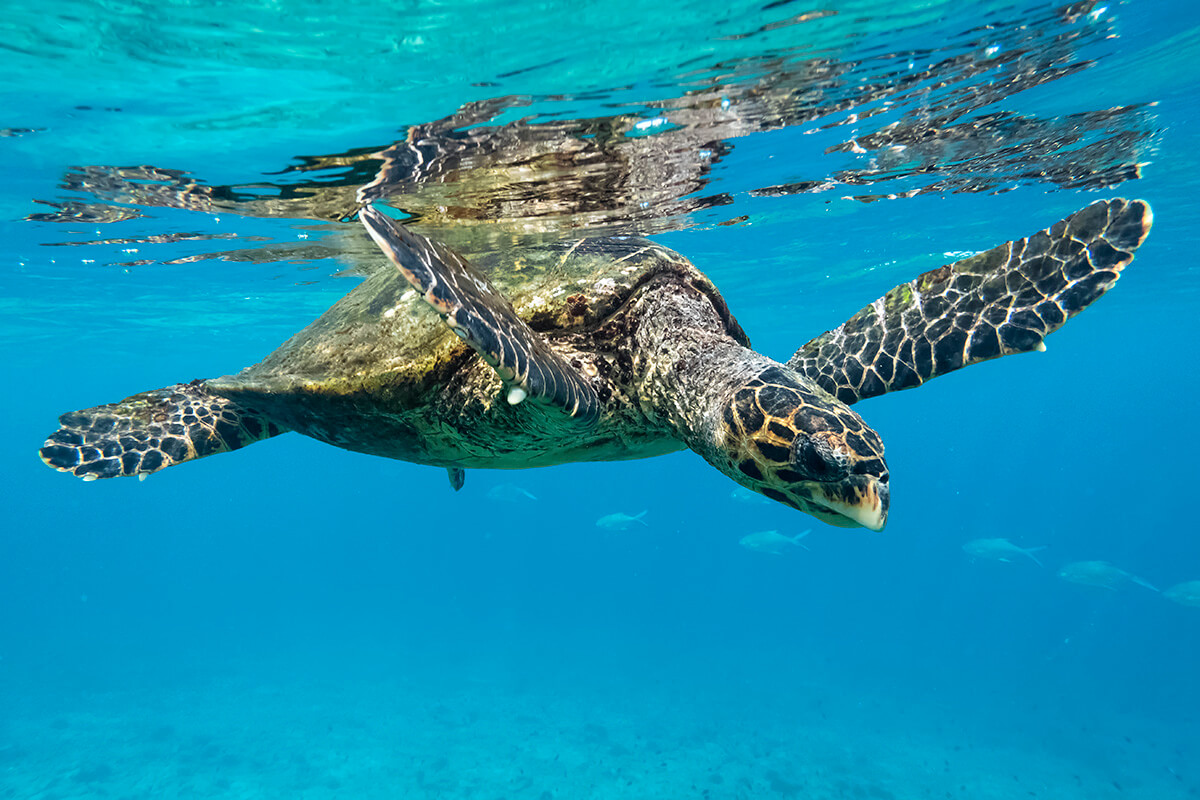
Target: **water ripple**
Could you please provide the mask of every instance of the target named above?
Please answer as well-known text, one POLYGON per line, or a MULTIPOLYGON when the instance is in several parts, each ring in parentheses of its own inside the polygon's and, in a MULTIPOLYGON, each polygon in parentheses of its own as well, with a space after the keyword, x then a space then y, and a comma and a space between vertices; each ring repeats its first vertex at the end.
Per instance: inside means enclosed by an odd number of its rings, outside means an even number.
MULTIPOLYGON (((384 201, 408 216, 413 225, 469 251, 540 237, 617 233, 653 234, 700 225, 743 224, 762 211, 749 199, 820 194, 869 202, 931 194, 1004 192, 1028 184, 1053 189, 1107 188, 1137 177, 1157 134, 1153 104, 1139 103, 1045 115, 1023 111, 1016 95, 1075 77, 1104 59, 1115 30, 1112 18, 1095 3, 993 9, 970 18, 947 16, 943 3, 898 15, 879 4, 859 4, 855 18, 835 10, 800 10, 773 1, 760 8, 757 26, 732 17, 709 27, 703 41, 735 44, 738 49, 685 57, 632 85, 553 94, 507 94, 463 103, 454 114, 430 121, 404 120, 396 141, 368 140, 333 153, 294 156, 233 183, 212 183, 188 170, 157 166, 81 165, 66 171, 56 197, 37 200, 51 209, 28 215, 32 221, 108 224, 155 216, 153 209, 335 223, 319 232, 332 238, 320 244, 276 243, 190 256, 250 261, 293 260, 299 252, 363 254, 361 236, 339 230, 365 202, 384 201), (738 146, 766 136, 781 158, 745 186, 725 168, 738 146)), ((265 55, 241 40, 256 25, 251 17, 211 27, 212 36, 235 36, 241 45, 232 58, 255 67, 265 55)), ((273 43, 295 49, 299 60, 348 46, 336 26, 321 36, 273 43)), ((172 240, 159 230, 56 244, 98 245, 118 239, 149 244, 172 240)), ((488 88, 529 71, 563 75, 557 58, 481 81, 488 88)), ((408 38, 439 30, 435 14, 408 27, 408 38)), ((360 46, 368 50, 398 34, 382 31, 360 46)), ((155 261, 144 255, 135 261, 115 257, 107 262, 133 266, 155 261)), ((132 24, 118 14, 109 25, 132 24)))

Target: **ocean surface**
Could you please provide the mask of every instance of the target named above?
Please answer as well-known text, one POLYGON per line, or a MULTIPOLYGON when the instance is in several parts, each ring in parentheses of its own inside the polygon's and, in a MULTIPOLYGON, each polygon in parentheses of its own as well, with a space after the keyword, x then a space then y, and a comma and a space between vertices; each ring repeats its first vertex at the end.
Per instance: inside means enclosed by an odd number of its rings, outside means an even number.
POLYGON ((1196 468, 1199 445, 1200 10, 1184 0, 1058 3, 865 0, 600 3, 461 0, 372 3, 54 1, 5 5, 0 20, 0 332, 5 377, 0 428, 0 799, 311 798, 680 798, 1173 800, 1200 796, 1200 609, 1171 587, 1200 579, 1196 468), (854 406, 886 441, 892 513, 883 533, 838 529, 743 491, 689 450, 660 458, 521 471, 472 470, 454 493, 443 470, 352 453, 292 434, 135 480, 82 481, 43 467, 37 452, 61 414, 182 381, 228 374, 259 360, 353 287, 371 250, 352 217, 362 196, 390 206, 428 236, 510 249, 593 234, 644 234, 686 255, 717 284, 757 350, 779 360, 914 275, 1038 230, 1100 198, 1143 198, 1154 206, 1155 228, 1113 291, 1048 339, 1046 352, 1007 357, 854 406), (1109 587, 1062 579, 1064 564, 1110 562, 1109 587), (1001 538, 1034 551, 1000 560, 964 551, 969 541, 1001 538), (739 545, 750 533, 810 534, 773 554, 739 545), (646 512, 623 530, 596 526, 602 516, 646 512))

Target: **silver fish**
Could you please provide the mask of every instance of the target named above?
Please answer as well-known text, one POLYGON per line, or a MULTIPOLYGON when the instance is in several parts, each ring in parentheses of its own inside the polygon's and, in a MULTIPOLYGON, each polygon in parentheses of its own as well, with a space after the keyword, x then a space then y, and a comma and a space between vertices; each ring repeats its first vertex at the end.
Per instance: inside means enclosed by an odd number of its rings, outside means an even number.
POLYGON ((1085 561, 1068 563, 1057 572, 1059 577, 1070 582, 1116 590, 1126 583, 1134 583, 1155 591, 1159 591, 1156 587, 1140 577, 1131 574, 1105 561, 1085 561))
POLYGON ((1039 546, 1028 548, 1023 548, 1016 545, 1004 538, 986 538, 969 541, 961 547, 965 552, 974 557, 994 559, 1010 563, 1016 555, 1027 557, 1039 566, 1045 566, 1032 554, 1038 551, 1044 550, 1046 546, 1039 546))
POLYGON ((1179 604, 1189 606, 1200 607, 1200 580, 1196 580, 1177 584, 1164 591, 1163 596, 1179 604))
POLYGON ((781 534, 776 530, 769 530, 746 535, 739 540, 739 544, 748 549, 757 552, 779 555, 794 547, 801 547, 809 549, 799 542, 812 531, 806 530, 792 537, 781 534))
POLYGON ((510 483, 504 483, 491 487, 487 492, 488 499, 499 502, 517 503, 521 502, 538 501, 537 497, 523 488, 510 483))
POLYGON ((628 530, 634 523, 638 523, 644 526, 649 527, 648 523, 643 519, 647 512, 645 510, 635 515, 631 516, 622 512, 618 512, 606 515, 596 520, 595 525, 600 528, 607 530, 628 530))
POLYGON ((741 503, 752 504, 771 505, 771 501, 762 495, 740 486, 733 489, 730 493, 730 498, 741 503))

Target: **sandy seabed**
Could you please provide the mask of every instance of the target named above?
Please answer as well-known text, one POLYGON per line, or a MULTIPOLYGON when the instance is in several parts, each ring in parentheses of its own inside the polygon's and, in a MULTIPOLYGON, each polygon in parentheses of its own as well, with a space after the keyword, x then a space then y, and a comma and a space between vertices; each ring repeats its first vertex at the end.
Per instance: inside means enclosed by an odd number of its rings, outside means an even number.
POLYGON ((554 670, 483 658, 453 657, 434 665, 327 663, 289 659, 192 663, 169 674, 159 666, 97 677, 82 670, 20 672, 9 664, 0 697, 0 797, 24 800, 212 798, 478 798, 486 800, 529 798, 801 798, 805 800, 862 800, 1055 798, 1168 800, 1200 797, 1197 733, 1126 718, 1068 719, 1049 709, 1036 719, 1013 705, 899 691, 894 687, 841 686, 834 681, 798 681, 731 671, 688 677, 684 670, 657 670, 649 681, 628 668, 608 671, 586 663, 554 670))

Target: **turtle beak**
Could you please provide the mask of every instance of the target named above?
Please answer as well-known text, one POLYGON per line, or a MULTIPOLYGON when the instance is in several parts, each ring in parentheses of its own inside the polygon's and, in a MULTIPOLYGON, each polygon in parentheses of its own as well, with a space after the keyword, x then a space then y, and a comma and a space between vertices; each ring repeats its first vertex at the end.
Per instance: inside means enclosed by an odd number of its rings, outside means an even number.
POLYGON ((828 484, 812 482, 803 486, 809 502, 827 513, 820 515, 822 519, 847 527, 861 526, 875 532, 882 531, 886 524, 889 506, 890 494, 888 483, 873 476, 852 476, 846 480, 828 484), (837 515, 832 521, 825 514, 837 515))

